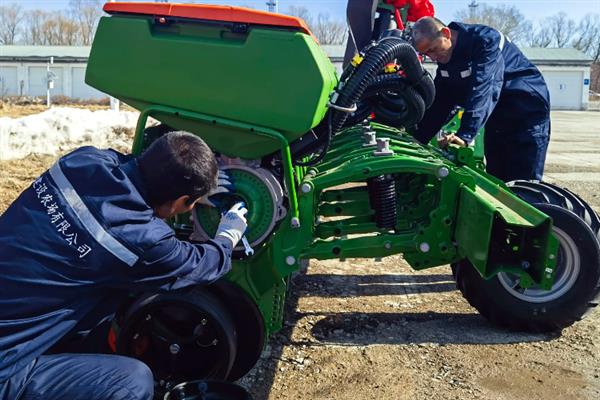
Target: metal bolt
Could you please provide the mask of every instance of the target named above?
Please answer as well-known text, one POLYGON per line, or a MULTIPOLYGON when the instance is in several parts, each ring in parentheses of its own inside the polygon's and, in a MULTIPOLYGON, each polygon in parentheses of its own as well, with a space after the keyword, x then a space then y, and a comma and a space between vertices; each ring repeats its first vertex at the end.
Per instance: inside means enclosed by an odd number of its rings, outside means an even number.
POLYGON ((555 258, 555 256, 556 255, 553 254, 549 255, 549 259, 552 260, 556 259, 555 258))
POLYGON ((137 340, 140 336, 139 333, 135 333, 133 336, 133 340, 137 340))
POLYGON ((419 245, 420 252, 426 253, 430 251, 430 245, 426 242, 424 242, 419 245))
POLYGON ((375 156, 384 156, 393 155, 394 151, 389 148, 389 144, 390 140, 389 138, 378 138, 376 139, 377 145, 377 149, 374 153, 375 156))
POLYGON ((294 216, 291 220, 291 227, 294 228, 298 228, 300 227, 300 223, 299 218, 295 217, 294 216))
POLYGON ((203 318, 200 322, 202 326, 203 324, 203 326, 207 325, 207 319, 203 318))
POLYGON ((146 321, 148 321, 152 319, 152 316, 149 314, 147 314, 145 318, 146 321))
POLYGON ((179 353, 181 349, 179 345, 177 344, 172 344, 169 346, 169 350, 171 354, 175 354, 174 355, 179 353))
POLYGON ((390 242, 385 242, 384 245, 385 249, 389 249, 388 250, 392 248, 392 246, 390 242))
POLYGON ((526 270, 529 269, 530 265, 531 264, 527 261, 523 261, 521 264, 522 268, 526 270))
POLYGON ((446 178, 449 174, 449 169, 446 167, 441 167, 437 172, 438 177, 444 179, 442 178, 446 178))
POLYGON ((286 259, 286 264, 290 266, 294 265, 296 263, 296 259, 292 256, 287 256, 286 259))
POLYGON ((312 187, 311 185, 307 183, 303 183, 301 186, 301 191, 304 193, 310 193, 312 189, 312 187))
POLYGON ((362 135, 364 143, 363 142, 363 147, 373 146, 377 145, 376 134, 375 132, 371 131, 367 131, 362 133, 364 134, 362 135))

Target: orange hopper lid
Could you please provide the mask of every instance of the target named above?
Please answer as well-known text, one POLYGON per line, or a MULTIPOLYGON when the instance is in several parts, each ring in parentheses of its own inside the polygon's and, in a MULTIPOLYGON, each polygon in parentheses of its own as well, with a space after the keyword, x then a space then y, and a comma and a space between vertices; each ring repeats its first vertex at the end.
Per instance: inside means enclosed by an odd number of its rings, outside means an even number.
POLYGON ((261 11, 240 7, 214 5, 194 4, 161 3, 115 2, 109 2, 104 5, 103 10, 109 14, 118 13, 138 14, 171 17, 176 17, 203 20, 231 22, 294 28, 312 36, 312 34, 304 21, 300 18, 279 14, 261 11))

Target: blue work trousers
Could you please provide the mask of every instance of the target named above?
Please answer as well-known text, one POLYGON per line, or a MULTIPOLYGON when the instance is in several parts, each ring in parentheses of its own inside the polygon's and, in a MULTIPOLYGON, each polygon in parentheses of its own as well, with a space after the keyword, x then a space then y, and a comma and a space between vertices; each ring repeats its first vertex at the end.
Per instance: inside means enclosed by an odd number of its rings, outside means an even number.
POLYGON ((55 354, 53 355, 42 355, 5 382, 0 382, 0 400, 138 400, 151 400, 153 396, 153 376, 149 368, 142 362, 132 358, 117 355, 97 354, 55 354))
POLYGON ((506 182, 519 179, 530 180, 542 180, 547 150, 550 138, 550 122, 548 120, 516 131, 506 127, 500 128, 486 127, 484 144, 486 161, 486 171, 492 175, 506 182))

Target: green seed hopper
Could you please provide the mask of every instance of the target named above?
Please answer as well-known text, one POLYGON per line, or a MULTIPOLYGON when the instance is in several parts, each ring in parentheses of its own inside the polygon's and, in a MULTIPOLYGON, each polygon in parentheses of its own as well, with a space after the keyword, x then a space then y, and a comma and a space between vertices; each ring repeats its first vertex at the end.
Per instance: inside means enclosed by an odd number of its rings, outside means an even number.
POLYGON ((281 133, 291 143, 322 121, 330 94, 337 82, 335 71, 324 52, 300 20, 286 16, 262 15, 253 11, 214 6, 193 7, 189 6, 172 7, 157 14, 157 5, 108 4, 104 9, 113 15, 101 18, 90 55, 85 82, 141 110, 158 105, 201 114, 206 118, 187 119, 182 112, 178 115, 155 113, 157 118, 175 128, 197 133, 216 151, 234 157, 257 158, 278 150, 280 144, 268 136, 246 134, 251 130, 274 130, 281 133))

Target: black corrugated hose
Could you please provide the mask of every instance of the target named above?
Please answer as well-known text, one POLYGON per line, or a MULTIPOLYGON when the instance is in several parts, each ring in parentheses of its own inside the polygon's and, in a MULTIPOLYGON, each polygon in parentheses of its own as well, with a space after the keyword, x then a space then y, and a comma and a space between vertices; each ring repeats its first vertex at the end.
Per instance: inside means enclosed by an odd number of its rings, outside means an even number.
MULTIPOLYGON (((337 91, 337 95, 332 96, 332 103, 336 106, 349 109, 353 107, 361 98, 366 89, 383 69, 386 64, 395 60, 401 65, 408 81, 412 85, 421 86, 426 73, 421 64, 414 48, 406 41, 398 37, 389 36, 382 39, 367 51, 362 61, 355 69, 348 73, 349 77, 337 86, 342 88, 337 91)), ((316 130, 321 131, 318 128, 327 128, 328 131, 319 134, 319 140, 315 144, 321 148, 320 154, 316 158, 304 163, 296 162, 296 164, 306 166, 313 165, 322 159, 327 152, 331 136, 339 131, 348 117, 349 113, 331 107, 326 118, 328 123, 320 125, 316 130)))

